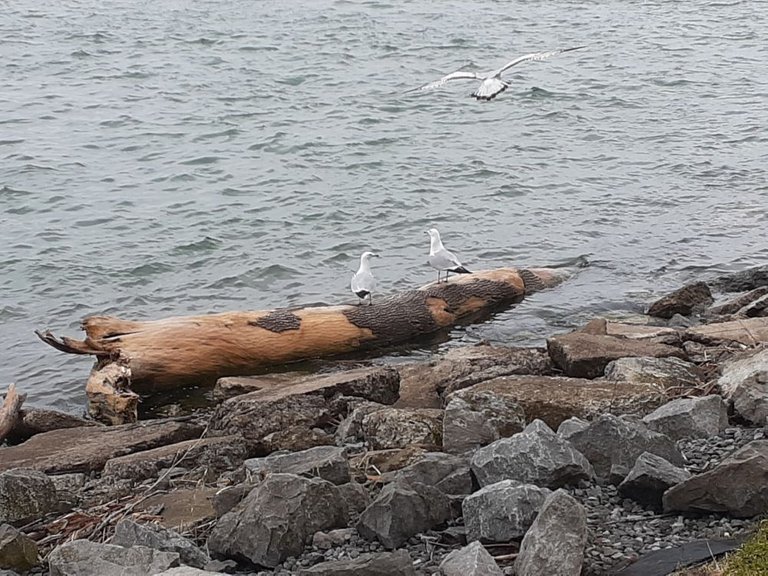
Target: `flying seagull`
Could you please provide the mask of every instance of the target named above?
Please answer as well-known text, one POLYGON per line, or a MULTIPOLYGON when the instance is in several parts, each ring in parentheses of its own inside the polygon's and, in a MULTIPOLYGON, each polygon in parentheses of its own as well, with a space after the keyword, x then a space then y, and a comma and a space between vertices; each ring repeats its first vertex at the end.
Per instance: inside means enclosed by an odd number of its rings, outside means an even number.
POLYGON ((448 277, 448 273, 451 272, 462 274, 471 274, 471 272, 462 265, 454 254, 446 249, 443 245, 438 231, 433 228, 427 231, 430 237, 430 252, 428 260, 428 264, 438 271, 438 278, 437 282, 440 283, 440 278, 442 270, 446 272, 446 282, 448 277))
POLYGON ((362 304, 365 298, 369 297, 369 305, 372 305, 372 293, 375 288, 375 280, 371 272, 369 261, 371 257, 378 257, 378 254, 367 251, 361 255, 359 268, 352 278, 350 285, 352 291, 360 300, 358 304, 362 304))
POLYGON ((509 83, 501 79, 501 75, 507 70, 521 63, 528 61, 540 61, 561 53, 585 48, 586 46, 573 47, 545 52, 532 53, 517 58, 509 62, 502 67, 484 74, 465 71, 457 71, 449 74, 437 80, 407 91, 408 92, 423 91, 438 88, 453 80, 481 80, 480 86, 470 95, 476 99, 489 101, 508 88, 509 83))

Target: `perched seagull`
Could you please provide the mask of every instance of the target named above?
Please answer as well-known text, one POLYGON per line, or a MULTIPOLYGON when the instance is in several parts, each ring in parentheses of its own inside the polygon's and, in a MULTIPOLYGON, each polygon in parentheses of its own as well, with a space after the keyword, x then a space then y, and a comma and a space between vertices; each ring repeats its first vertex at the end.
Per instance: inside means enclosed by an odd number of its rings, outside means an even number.
POLYGON ((451 272, 462 274, 471 274, 471 272, 462 265, 454 254, 446 249, 443 245, 438 231, 433 228, 428 230, 430 238, 430 252, 428 260, 428 264, 432 267, 438 270, 438 278, 437 282, 440 283, 440 278, 442 270, 446 272, 446 282, 448 277, 448 273, 451 272))
POLYGON ((440 87, 452 80, 481 80, 479 87, 470 95, 478 100, 485 100, 489 101, 508 88, 509 83, 501 79, 501 75, 507 70, 523 62, 543 60, 561 53, 585 48, 587 46, 579 46, 570 48, 528 54, 512 60, 502 67, 484 74, 464 71, 456 71, 437 80, 407 91, 407 92, 424 91, 440 87))
POLYGON ((359 306, 364 301, 365 297, 369 297, 369 305, 372 305, 372 293, 375 288, 375 279, 371 273, 369 261, 371 257, 378 257, 378 254, 367 251, 361 255, 359 268, 352 278, 350 285, 352 292, 360 299, 359 306))

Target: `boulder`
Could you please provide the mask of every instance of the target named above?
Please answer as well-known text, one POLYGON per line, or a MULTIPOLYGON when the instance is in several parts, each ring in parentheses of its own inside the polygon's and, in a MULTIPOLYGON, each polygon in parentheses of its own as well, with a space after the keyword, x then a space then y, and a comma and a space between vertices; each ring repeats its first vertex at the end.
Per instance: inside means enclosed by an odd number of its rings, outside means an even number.
POLYGON ((546 376, 513 376, 499 378, 475 385, 470 389, 476 391, 487 391, 506 396, 522 407, 528 420, 541 419, 551 428, 556 429, 565 420, 572 417, 591 418, 608 411, 618 414, 628 413, 644 415, 651 412, 661 404, 661 396, 657 387, 650 384, 636 384, 599 380, 546 376))
POLYGON ((305 478, 291 474, 271 474, 251 491, 249 495, 232 510, 220 518, 208 540, 208 548, 213 553, 234 559, 243 557, 258 565, 269 567, 274 567, 290 556, 298 556, 314 533, 320 530, 342 527, 347 523, 346 508, 334 484, 318 478, 305 478))
POLYGON ((274 473, 286 473, 309 477, 318 477, 338 485, 348 483, 350 479, 350 471, 345 449, 334 446, 319 446, 298 452, 278 453, 265 457, 245 460, 245 466, 248 471, 261 477, 274 473))
POLYGON ((537 517, 523 538, 515 565, 516 576, 577 576, 581 574, 588 534, 586 513, 582 505, 566 492, 562 490, 557 490, 546 498, 537 517))
POLYGON ((491 391, 469 388, 453 393, 448 397, 443 420, 443 448, 446 452, 460 454, 488 444, 501 438, 508 437, 522 430, 525 425, 525 413, 516 401, 509 396, 491 391))
POLYGON ((591 423, 588 428, 574 433, 569 440, 572 445, 587 458, 593 466, 598 477, 607 479, 614 464, 630 470, 639 455, 645 452, 649 452, 663 458, 676 465, 683 465, 684 457, 669 437, 650 430, 641 423, 635 422, 609 414, 604 414, 591 423))
POLYGON ((188 422, 168 420, 151 420, 127 425, 66 428, 38 434, 21 444, 4 448, 3 456, 0 460, 0 471, 16 468, 29 468, 55 474, 75 472, 101 471, 107 461, 115 457, 172 444, 199 437, 203 430, 202 426, 188 422))
POLYGON ((667 319, 672 318, 675 314, 679 314, 683 316, 688 316, 696 311, 702 311, 714 301, 709 286, 704 282, 697 282, 686 285, 654 302, 648 309, 648 315, 667 319))
POLYGON ((385 405, 375 402, 367 402, 356 405, 345 419, 339 425, 335 433, 336 444, 340 446, 349 443, 357 443, 364 439, 362 424, 364 417, 370 414, 386 407, 385 405))
POLYGON ((265 435, 262 439, 250 443, 252 454, 261 456, 270 454, 277 451, 301 451, 320 446, 333 446, 335 442, 333 436, 319 428, 309 428, 302 425, 297 425, 265 435))
POLYGON ((396 402, 395 407, 402 408, 443 408, 443 398, 454 392, 486 380, 509 375, 554 375, 554 367, 545 349, 535 348, 504 347, 482 344, 473 346, 465 346, 449 350, 445 355, 430 361, 398 366, 401 378, 400 399, 396 402))
POLYGON ((551 488, 557 488, 593 478, 594 472, 588 460, 581 454, 566 440, 560 437, 539 420, 535 420, 521 432, 509 438, 502 439, 477 450, 471 460, 471 468, 481 486, 487 486, 506 479, 551 488))
POLYGON ((473 481, 468 459, 439 452, 425 453, 419 460, 397 471, 385 474, 383 480, 392 480, 407 484, 411 483, 424 484, 435 487, 445 494, 470 494, 473 490, 473 481))
POLYGON ((227 513, 243 500, 258 483, 258 481, 248 481, 229 486, 226 486, 216 491, 213 497, 212 504, 216 517, 220 517, 227 513))
POLYGON ((247 446, 240 436, 225 436, 225 437, 190 440, 109 459, 104 466, 103 476, 132 480, 136 482, 149 478, 157 477, 163 469, 178 465, 189 467, 203 467, 215 475, 236 468, 242 464, 247 454, 247 446))
POLYGON ((531 484, 522 484, 513 480, 503 480, 483 488, 464 499, 462 510, 468 541, 505 542, 522 537, 533 522, 544 501, 551 491, 531 484))
POLYGON ((759 343, 768 342, 768 318, 749 318, 725 322, 707 324, 688 329, 686 333, 691 336, 704 339, 725 340, 736 342, 748 346, 752 346, 759 343))
POLYGON ((764 349, 757 352, 725 364, 722 369, 722 374, 717 383, 724 396, 733 406, 735 412, 744 419, 758 425, 765 425, 768 417, 768 349, 764 349))
POLYGON ((402 448, 411 445, 419 445, 438 448, 442 446, 442 430, 443 410, 435 409, 410 409, 386 408, 366 415, 362 421, 363 436, 370 447, 374 449, 402 448))
POLYGON ((738 272, 726 274, 719 277, 709 284, 724 292, 742 292, 755 289, 764 286, 768 286, 768 265, 762 265, 738 272))
POLYGON ((8 437, 14 443, 22 442, 37 434, 65 428, 81 427, 86 426, 101 426, 99 423, 66 413, 47 409, 31 408, 20 410, 19 417, 8 437))
POLYGON ((561 423, 557 429, 557 435, 567 441, 575 432, 584 430, 589 426, 589 422, 577 417, 571 417, 561 423))
MULTIPOLYGON (((30 520, 39 518, 56 510, 58 506, 57 492, 55 486, 48 476, 35 470, 17 469, 0 473, 0 523, 8 523, 14 525, 22 524, 30 520)), ((1 449, 3 454, 9 449, 1 449)))
POLYGON ((562 370, 565 375, 571 377, 592 379, 603 375, 606 367, 611 361, 627 357, 677 357, 684 358, 686 354, 680 349, 675 347, 643 340, 626 338, 619 338, 614 336, 585 334, 581 332, 573 332, 552 337, 547 340, 548 351, 555 365, 562 370))
POLYGON ((728 425, 727 406, 719 395, 709 395, 704 397, 686 398, 679 398, 669 402, 643 418, 643 421, 649 429, 666 435, 674 441, 686 438, 709 438, 723 433, 728 425))
POLYGON ((371 496, 364 486, 357 482, 353 481, 346 484, 343 484, 337 487, 341 500, 345 503, 349 518, 354 520, 358 518, 360 514, 371 504, 371 496))
POLYGON ((392 552, 362 554, 356 558, 322 562, 310 568, 299 569, 298 576, 415 576, 412 559, 406 550, 397 550, 392 552))
POLYGON ((147 576, 157 574, 179 565, 179 557, 177 553, 159 551, 141 546, 126 548, 110 544, 101 544, 82 539, 68 542, 55 548, 48 557, 50 576, 106 576, 116 574, 123 576, 147 576))
POLYGON ((452 551, 444 558, 439 567, 440 571, 443 576, 503 576, 503 573, 492 556, 479 541, 475 541, 460 549, 452 551))
POLYGON ((81 492, 86 482, 86 476, 82 473, 54 475, 49 477, 55 486, 57 497, 59 510, 69 510, 81 504, 81 492))
POLYGON ((241 434, 250 445, 256 444, 266 436, 294 426, 310 428, 326 425, 346 412, 346 403, 335 401, 341 397, 357 397, 384 404, 392 404, 397 400, 399 388, 399 373, 392 367, 367 367, 323 375, 313 375, 287 382, 274 382, 256 391, 230 398, 219 405, 211 419, 211 430, 214 435, 241 434))
POLYGON ((674 388, 687 388, 696 387, 703 383, 702 376, 695 365, 675 357, 662 358, 642 357, 629 357, 615 360, 606 365, 605 378, 609 380, 627 382, 635 384, 649 384, 657 386, 659 390, 663 391, 674 388))
POLYGON ((619 494, 626 498, 629 498, 643 505, 660 511, 662 507, 662 497, 665 491, 671 487, 690 478, 691 474, 686 470, 673 465, 666 460, 649 452, 645 452, 637 458, 634 466, 618 487, 619 494))
POLYGON ((433 528, 444 523, 452 517, 451 503, 448 497, 436 488, 422 484, 393 482, 385 486, 371 505, 363 511, 356 525, 359 534, 370 541, 377 540, 387 549, 393 549, 399 547, 416 534, 433 528))
POLYGON ((728 315, 734 314, 748 316, 742 311, 745 307, 748 308, 755 303, 763 301, 765 296, 768 296, 768 285, 752 290, 720 305, 711 307, 707 312, 709 316, 728 315))
POLYGON ((768 513, 768 440, 755 440, 735 452, 710 471, 696 475, 672 487, 663 494, 663 505, 665 512, 722 513, 741 518, 746 518, 768 513))
POLYGON ((26 572, 39 563, 38 550, 36 543, 27 536, 8 524, 0 524, 0 569, 11 569, 20 572, 26 572))
POLYGON ((129 548, 137 546, 142 546, 161 551, 178 553, 181 563, 203 569, 210 560, 209 556, 188 539, 173 531, 156 524, 148 523, 141 524, 129 519, 122 519, 116 526, 112 544, 129 548))

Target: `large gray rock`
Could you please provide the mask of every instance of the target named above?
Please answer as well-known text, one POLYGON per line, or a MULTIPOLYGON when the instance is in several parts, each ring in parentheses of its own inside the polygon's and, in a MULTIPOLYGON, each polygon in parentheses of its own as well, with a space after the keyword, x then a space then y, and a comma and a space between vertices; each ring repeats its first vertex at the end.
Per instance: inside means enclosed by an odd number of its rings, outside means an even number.
POLYGON ((479 541, 475 541, 460 549, 455 550, 448 554, 441 563, 439 568, 443 576, 503 576, 503 572, 499 567, 495 560, 479 541))
POLYGON ((719 395, 711 395, 702 397, 674 399, 643 418, 643 421, 649 429, 666 435, 671 439, 675 441, 687 438, 707 438, 723 433, 728 424, 727 406, 719 395))
POLYGON ((54 483, 44 473, 33 470, 16 469, 0 473, 0 523, 21 524, 29 520, 41 517, 55 510, 58 506, 57 493, 54 483))
POLYGON ((266 457, 249 459, 244 462, 247 470, 262 477, 272 473, 287 473, 310 477, 319 477, 338 485, 349 482, 350 478, 349 465, 344 448, 332 446, 320 446, 297 452, 272 454, 266 457))
POLYGON ((551 488, 557 488, 591 478, 595 475, 590 462, 568 442, 557 435, 540 420, 535 420, 521 432, 509 438, 504 438, 476 451, 471 462, 472 470, 481 486, 486 486, 506 479, 551 488))
POLYGON ((572 417, 563 421, 557 429, 557 435, 567 441, 575 432, 584 430, 589 426, 589 422, 577 417, 572 417))
POLYGON ((177 553, 159 551, 141 546, 126 548, 110 544, 101 544, 85 540, 73 540, 55 548, 48 557, 50 576, 152 576, 179 565, 179 557, 177 553))
POLYGON ((747 269, 739 272, 722 275, 710 283, 715 287, 725 292, 741 292, 749 290, 753 290, 762 286, 768 286, 768 264, 747 269))
POLYGON ((394 448, 401 448, 411 445, 433 446, 438 448, 442 446, 442 430, 443 410, 435 409, 426 409, 386 408, 369 414, 364 417, 362 423, 363 434, 370 447, 376 450, 394 448))
POLYGON ((422 484, 393 482, 385 486, 375 500, 361 515, 356 527, 361 536, 369 540, 378 540, 386 549, 393 549, 400 546, 417 533, 423 532, 444 523, 452 517, 451 503, 448 497, 436 488, 422 484))
POLYGON ((49 477, 56 489, 57 497, 61 509, 70 509, 80 504, 81 498, 81 493, 86 481, 86 475, 82 473, 72 473, 70 474, 58 474, 49 477))
POLYGON ((30 569, 38 563, 38 549, 36 543, 27 536, 8 524, 0 524, 0 569, 11 569, 20 572, 25 572, 30 569))
POLYGON ((509 396, 493 392, 469 388, 453 393, 448 397, 443 420, 443 447, 446 452, 460 454, 488 444, 498 439, 511 436, 525 428, 525 413, 517 402, 509 396))
POLYGON ((545 500, 538 515, 523 539, 515 566, 517 576, 579 576, 581 573, 587 539, 587 522, 585 510, 573 497, 563 490, 557 490, 545 500))
POLYGON ((573 332, 567 334, 554 336, 547 340, 548 350, 553 361, 567 376, 579 378, 595 378, 603 375, 606 367, 611 361, 627 357, 685 357, 684 352, 678 348, 649 341, 596 334, 589 334, 581 332, 573 332))
POLYGON ((462 508, 468 541, 478 540, 492 542, 504 542, 522 537, 533 522, 544 501, 551 491, 531 484, 524 484, 511 480, 504 480, 485 487, 464 499, 462 508))
POLYGON ((728 401, 732 403, 735 412, 745 419, 758 425, 765 425, 768 414, 768 349, 764 349, 754 354, 728 363, 723 367, 721 376, 718 383, 723 394, 728 401))
POLYGON ((358 518, 360 513, 362 513, 372 502, 370 494, 363 485, 355 481, 338 486, 337 490, 341 499, 345 504, 347 509, 349 518, 353 520, 358 518))
POLYGON ((585 456, 594 467, 595 473, 602 478, 608 478, 612 466, 617 465, 628 470, 633 466, 638 456, 644 452, 655 454, 677 465, 683 465, 684 457, 669 437, 650 430, 641 423, 635 422, 609 414, 604 414, 591 423, 588 428, 574 433, 570 438, 570 443, 585 456))
POLYGON ((376 402, 364 401, 356 404, 347 417, 343 419, 337 428, 335 435, 336 444, 341 445, 359 442, 364 439, 362 424, 364 417, 387 406, 376 402))
POLYGON ((141 524, 129 519, 123 519, 116 525, 114 537, 110 543, 125 547, 143 546, 161 551, 178 553, 181 563, 202 569, 210 561, 210 557, 191 541, 172 530, 151 523, 141 524))
POLYGON ((745 308, 749 309, 754 304, 763 300, 768 294, 768 286, 757 288, 719 305, 711 307, 707 312, 708 316, 729 315, 734 314, 747 316, 745 308))
POLYGON ((8 437, 14 444, 22 442, 37 434, 67 428, 90 426, 101 426, 98 422, 82 418, 66 413, 48 409, 31 408, 20 410, 19 417, 8 437))
POLYGON ((299 576, 415 576, 412 559, 406 550, 397 550, 392 552, 365 554, 360 555, 357 558, 323 562, 312 567, 299 570, 299 576))
POLYGON ((215 554, 232 558, 245 557, 255 564, 272 568, 291 556, 298 556, 303 550, 305 544, 316 531, 345 526, 347 519, 347 510, 335 486, 329 482, 316 478, 309 479, 290 474, 272 474, 252 490, 250 494, 232 510, 220 518, 208 541, 208 548, 215 554))
POLYGON ((420 460, 393 473, 385 474, 385 478, 392 474, 395 480, 404 483, 418 483, 436 487, 445 494, 470 494, 473 490, 473 481, 468 459, 463 457, 437 452, 424 454, 420 460))
POLYGON ((676 314, 687 316, 696 311, 702 311, 714 301, 709 286, 704 282, 697 282, 686 285, 654 302, 649 308, 648 315, 667 319, 671 318, 676 314))
POLYGON ((636 384, 650 384, 656 386, 662 391, 677 387, 696 387, 702 383, 702 378, 696 366, 690 362, 685 361, 675 357, 662 358, 644 357, 629 357, 627 358, 620 358, 609 363, 605 370, 605 378, 614 381, 628 382, 636 384))
POLYGON ((684 469, 677 467, 660 457, 646 452, 639 456, 634 466, 618 487, 619 494, 656 510, 662 510, 662 498, 665 491, 671 487, 690 478, 691 474, 684 469))
POLYGON ((768 440, 756 440, 739 449, 710 471, 695 476, 670 488, 663 496, 663 504, 665 512, 714 512, 720 514, 725 513, 737 517, 751 517, 768 513, 768 440))

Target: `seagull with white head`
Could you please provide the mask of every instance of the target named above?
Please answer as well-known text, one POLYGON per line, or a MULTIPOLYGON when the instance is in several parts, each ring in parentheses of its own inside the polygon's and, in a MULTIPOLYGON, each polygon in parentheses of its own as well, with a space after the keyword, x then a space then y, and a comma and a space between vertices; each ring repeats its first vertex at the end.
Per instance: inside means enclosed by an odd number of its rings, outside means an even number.
POLYGON ((441 272, 446 271, 446 281, 447 283, 448 273, 451 272, 462 274, 471 274, 471 272, 462 265, 454 254, 446 249, 443 245, 439 233, 435 228, 427 230, 430 237, 430 251, 428 260, 428 264, 438 271, 438 278, 437 282, 440 283, 441 272))
POLYGON ((506 81, 502 80, 501 75, 510 68, 527 61, 539 61, 566 52, 586 48, 586 45, 544 52, 531 53, 517 58, 509 62, 500 68, 489 72, 480 74, 466 71, 457 71, 449 74, 437 80, 407 91, 407 92, 424 91, 440 87, 451 81, 458 80, 480 80, 480 86, 470 95, 478 100, 484 100, 489 101, 508 88, 510 84, 506 81))
POLYGON ((369 300, 369 305, 372 305, 372 293, 375 289, 375 279, 370 270, 370 257, 378 257, 378 254, 366 250, 360 257, 360 265, 358 270, 352 277, 350 285, 352 291, 359 299, 359 306, 367 296, 369 300))

